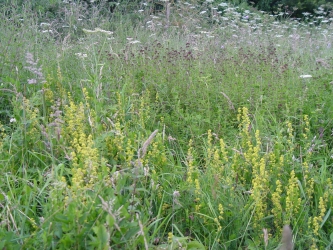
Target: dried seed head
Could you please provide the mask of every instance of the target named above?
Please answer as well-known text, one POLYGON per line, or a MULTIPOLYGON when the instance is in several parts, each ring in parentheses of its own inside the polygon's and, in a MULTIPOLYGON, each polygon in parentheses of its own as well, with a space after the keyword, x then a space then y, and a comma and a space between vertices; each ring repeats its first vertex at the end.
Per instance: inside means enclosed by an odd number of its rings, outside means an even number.
POLYGON ((283 228, 282 235, 282 247, 281 245, 280 250, 292 250, 293 248, 293 244, 292 240, 293 236, 292 235, 292 231, 289 225, 285 225, 283 228))

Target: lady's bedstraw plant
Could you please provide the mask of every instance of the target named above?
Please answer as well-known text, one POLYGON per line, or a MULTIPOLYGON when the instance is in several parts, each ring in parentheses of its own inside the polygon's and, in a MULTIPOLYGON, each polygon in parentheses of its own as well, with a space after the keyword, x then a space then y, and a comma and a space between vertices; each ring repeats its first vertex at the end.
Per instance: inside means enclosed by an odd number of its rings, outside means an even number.
MULTIPOLYGON (((238 109, 237 120, 239 124, 239 135, 241 139, 241 153, 245 160, 247 164, 243 164, 237 172, 238 176, 242 182, 246 183, 246 179, 251 175, 252 171, 259 162, 259 155, 258 155, 261 143, 259 138, 255 147, 252 142, 252 137, 250 133, 251 129, 251 124, 247 107, 243 107, 238 109)), ((259 136, 259 132, 260 131, 256 132, 256 136, 259 136)))
POLYGON ((292 154, 294 150, 294 130, 291 122, 289 121, 286 122, 287 128, 287 144, 288 148, 287 152, 289 155, 293 155, 292 154))
POLYGON ((254 218, 254 225, 256 228, 261 230, 262 220, 267 214, 267 208, 269 189, 269 178, 268 173, 266 169, 265 159, 263 156, 255 167, 252 174, 252 184, 251 197, 254 202, 255 209, 254 218))
POLYGON ((188 146, 187 157, 187 182, 190 188, 194 188, 194 201, 196 205, 195 206, 195 210, 197 213, 200 209, 201 205, 201 191, 199 177, 199 170, 195 164, 194 155, 193 140, 192 142, 192 138, 189 142, 188 146))
POLYGON ((300 192, 298 184, 298 180, 296 176, 295 177, 295 172, 296 171, 292 170, 289 177, 288 184, 286 190, 286 204, 285 213, 284 224, 289 226, 291 222, 297 222, 295 221, 298 217, 299 213, 301 209, 301 205, 302 201, 301 199, 300 192))
POLYGON ((152 167, 157 173, 163 173, 165 170, 164 166, 165 167, 167 162, 167 158, 166 153, 165 155, 166 150, 161 137, 162 136, 158 135, 153 143, 152 142, 151 148, 148 152, 144 162, 145 162, 148 167, 152 167))
POLYGON ((72 167, 71 172, 72 170, 71 186, 73 191, 90 188, 96 183, 98 175, 98 170, 101 162, 98 150, 95 148, 90 128, 86 113, 86 109, 82 102, 75 104, 70 94, 68 94, 69 98, 69 105, 65 106, 65 114, 64 118, 65 126, 63 130, 63 137, 69 142, 70 148, 70 158, 72 167))
POLYGON ((37 142, 39 142, 40 136, 39 131, 40 133, 39 120, 40 112, 38 108, 25 97, 23 95, 22 97, 18 97, 17 101, 21 101, 17 110, 18 114, 22 111, 23 114, 21 118, 22 124, 21 122, 23 136, 24 140, 24 145, 28 150, 32 149, 38 145, 37 142))
POLYGON ((139 124, 141 125, 142 129, 145 129, 146 124, 149 120, 150 116, 150 106, 146 104, 150 103, 149 102, 150 94, 149 90, 146 90, 142 95, 140 98, 140 107, 138 112, 139 124))
POLYGON ((276 229, 281 228, 283 224, 283 214, 282 197, 283 189, 281 181, 278 179, 275 184, 276 184, 276 187, 274 192, 273 192, 271 200, 272 200, 272 207, 273 207, 271 211, 274 217, 274 225, 276 229))

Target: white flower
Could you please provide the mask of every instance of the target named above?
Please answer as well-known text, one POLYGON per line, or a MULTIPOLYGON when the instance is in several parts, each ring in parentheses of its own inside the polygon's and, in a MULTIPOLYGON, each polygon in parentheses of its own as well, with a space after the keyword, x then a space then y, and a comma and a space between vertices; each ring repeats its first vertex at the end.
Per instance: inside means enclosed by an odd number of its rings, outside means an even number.
POLYGON ((16 119, 15 118, 11 118, 10 121, 10 123, 15 123, 16 121, 16 119))
POLYGON ((218 5, 222 7, 227 7, 228 5, 229 4, 223 2, 218 5))
POLYGON ((140 43, 140 41, 136 40, 135 40, 128 43, 133 44, 140 43))
POLYGON ((114 32, 104 30, 99 28, 95 28, 94 30, 82 29, 85 33, 96 33, 98 32, 103 33, 108 35, 112 35, 113 33, 114 32))
POLYGON ((300 78, 304 78, 302 79, 308 78, 312 78, 312 75, 300 75, 300 78))
POLYGON ((173 197, 176 198, 178 198, 180 196, 180 192, 176 190, 173 192, 173 197))
POLYGON ((37 82, 37 80, 35 79, 28 79, 28 84, 36 84, 37 82))
POLYGON ((74 54, 80 58, 82 58, 82 59, 87 57, 87 54, 83 53, 76 53, 74 54))

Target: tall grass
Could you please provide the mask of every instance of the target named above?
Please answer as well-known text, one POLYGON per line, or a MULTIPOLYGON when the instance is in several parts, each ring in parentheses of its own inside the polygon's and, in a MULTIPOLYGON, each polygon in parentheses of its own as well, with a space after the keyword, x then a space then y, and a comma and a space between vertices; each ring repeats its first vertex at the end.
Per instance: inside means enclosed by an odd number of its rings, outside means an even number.
POLYGON ((80 4, 61 3, 56 17, 37 15, 28 5, 19 12, 10 7, 3 7, 1 12, 0 79, 0 165, 2 173, 0 180, 0 249, 137 249, 276 249, 281 245, 282 229, 291 226, 296 249, 329 249, 332 244, 332 120, 332 28, 329 21, 314 25, 287 19, 276 21, 276 17, 256 11, 247 6, 236 7, 226 4, 207 3, 199 6, 189 3, 177 2, 170 10, 169 17, 164 12, 153 15, 142 5, 142 11, 120 17, 117 11, 109 20, 96 9, 91 10, 80 4))

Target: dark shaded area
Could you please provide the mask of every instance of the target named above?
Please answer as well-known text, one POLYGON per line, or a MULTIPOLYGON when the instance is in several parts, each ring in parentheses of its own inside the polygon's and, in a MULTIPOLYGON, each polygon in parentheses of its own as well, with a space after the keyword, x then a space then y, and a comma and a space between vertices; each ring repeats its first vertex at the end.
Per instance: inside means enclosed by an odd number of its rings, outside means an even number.
POLYGON ((323 7, 323 16, 327 16, 331 14, 330 12, 333 6, 333 0, 301 0, 303 1, 295 0, 248 0, 248 3, 261 10, 273 13, 276 12, 286 12, 287 16, 298 18, 302 18, 303 14, 301 13, 307 12, 311 14, 316 14, 315 10, 318 10, 318 7, 323 7))

